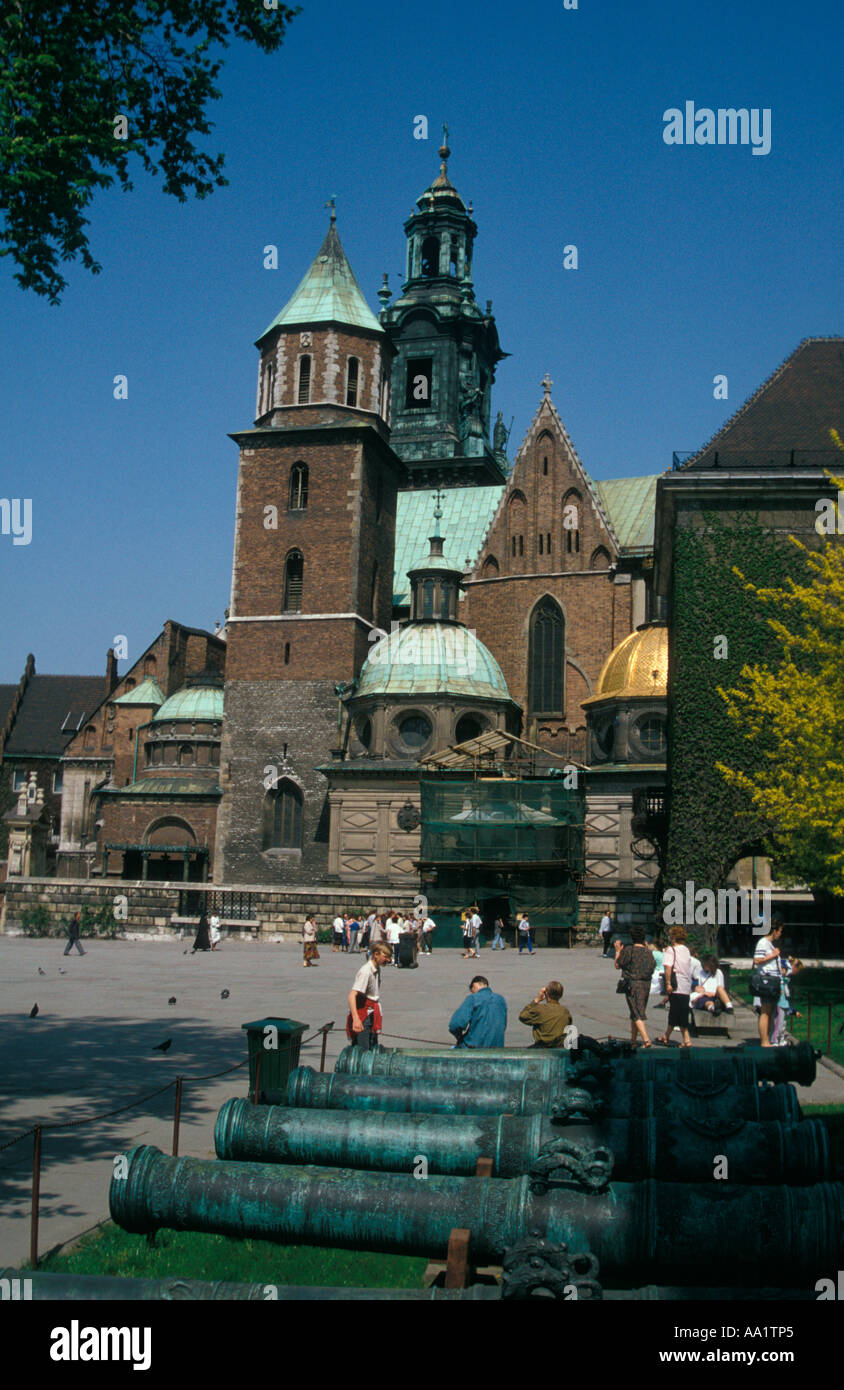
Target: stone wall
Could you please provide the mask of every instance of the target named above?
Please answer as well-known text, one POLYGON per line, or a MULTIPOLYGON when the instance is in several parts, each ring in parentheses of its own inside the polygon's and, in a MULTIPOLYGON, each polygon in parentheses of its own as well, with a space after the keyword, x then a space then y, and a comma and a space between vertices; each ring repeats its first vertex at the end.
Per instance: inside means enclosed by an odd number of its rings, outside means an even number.
POLYGON ((339 886, 333 889, 274 889, 253 885, 237 885, 223 889, 212 884, 189 884, 194 912, 179 918, 180 893, 187 885, 176 881, 156 883, 138 881, 82 883, 78 880, 42 878, 1 884, 2 906, 0 926, 5 933, 21 930, 21 912, 26 908, 44 904, 57 924, 85 906, 96 909, 105 904, 113 905, 120 894, 127 898, 127 917, 120 927, 128 933, 155 934, 176 932, 186 923, 196 924, 200 903, 207 903, 209 913, 218 908, 224 925, 233 934, 263 938, 284 934, 299 936, 306 913, 313 911, 320 926, 327 926, 335 915, 347 911, 367 915, 373 907, 384 912, 396 905, 409 911, 413 894, 406 894, 400 903, 387 891, 356 890, 339 886), (227 916, 227 905, 232 912, 245 910, 247 893, 251 899, 251 916, 227 916))
MULTIPOLYGON (((328 926, 334 916, 346 910, 364 917, 371 909, 411 911, 413 890, 359 889, 343 886, 304 889, 295 887, 273 888, 254 884, 226 886, 198 883, 189 885, 194 911, 184 917, 179 916, 180 893, 186 886, 180 882, 149 883, 140 881, 83 883, 78 880, 45 878, 0 883, 0 931, 13 934, 21 930, 21 913, 26 907, 46 906, 57 925, 87 905, 93 909, 113 903, 119 894, 126 895, 128 916, 120 928, 128 934, 164 935, 195 927, 200 903, 207 903, 209 913, 217 908, 230 934, 260 940, 282 936, 298 938, 306 913, 313 911, 320 926, 328 926), (244 918, 226 914, 244 911, 249 904, 252 915, 244 918)), ((604 911, 609 908, 621 926, 635 924, 651 927, 653 918, 650 895, 583 894, 580 899, 580 917, 572 944, 589 948, 598 945, 597 930, 604 911)), ((556 934, 567 942, 568 932, 556 934)))

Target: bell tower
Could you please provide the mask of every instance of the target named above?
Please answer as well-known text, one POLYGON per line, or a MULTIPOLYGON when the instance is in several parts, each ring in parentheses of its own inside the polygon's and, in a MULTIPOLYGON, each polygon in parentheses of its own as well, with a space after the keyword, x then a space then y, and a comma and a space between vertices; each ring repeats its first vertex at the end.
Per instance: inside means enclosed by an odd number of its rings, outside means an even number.
POLYGON ((396 352, 392 368, 392 447, 407 466, 412 487, 501 483, 506 478, 505 465, 490 443, 490 404, 496 364, 508 355, 501 350, 490 301, 483 313, 475 300, 472 263, 477 226, 447 174, 447 162, 451 154, 444 125, 440 173, 419 199, 404 228, 407 239, 406 277, 400 297, 390 306, 387 282, 378 293, 383 305, 380 319, 396 352))
POLYGON ((371 648, 370 633, 391 625, 396 493, 406 472, 388 444, 389 382, 393 347, 366 303, 339 240, 333 206, 329 229, 314 261, 290 300, 257 341, 260 357, 255 427, 231 435, 240 448, 231 602, 227 626, 227 653, 220 777, 223 796, 218 817, 215 873, 219 880, 246 883, 317 883, 327 867, 326 779, 319 769, 337 743, 338 697, 352 685, 371 648))

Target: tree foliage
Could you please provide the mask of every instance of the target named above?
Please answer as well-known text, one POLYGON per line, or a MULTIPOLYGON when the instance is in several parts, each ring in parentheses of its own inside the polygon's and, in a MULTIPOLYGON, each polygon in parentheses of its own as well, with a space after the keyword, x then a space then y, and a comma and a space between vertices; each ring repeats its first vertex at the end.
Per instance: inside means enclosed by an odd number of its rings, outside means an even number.
POLYGON ((228 181, 222 175, 224 156, 200 150, 195 137, 208 135, 212 127, 205 108, 221 94, 215 83, 222 66, 222 52, 233 38, 247 40, 268 54, 282 45, 286 25, 300 10, 269 6, 257 0, 7 0, 0 21, 0 256, 12 256, 17 282, 57 304, 66 286, 59 264, 79 258, 95 274, 102 269, 89 250, 84 213, 97 191, 118 182, 124 191, 131 190, 130 163, 135 156, 149 174, 163 174, 163 190, 184 202, 190 192, 200 199, 228 181))
MULTIPOLYGON (((811 549, 792 536, 791 542, 803 556, 806 574, 798 581, 789 576, 783 588, 758 587, 736 568, 735 573, 762 610, 775 610, 766 620, 776 642, 778 659, 766 664, 746 664, 741 671, 742 685, 719 692, 730 720, 753 749, 753 765, 742 767, 716 764, 727 784, 744 792, 770 827, 770 847, 777 879, 787 884, 806 884, 844 897, 844 599, 844 547, 831 537, 820 550, 811 549)), ((844 491, 844 479, 832 478, 833 486, 844 491)))

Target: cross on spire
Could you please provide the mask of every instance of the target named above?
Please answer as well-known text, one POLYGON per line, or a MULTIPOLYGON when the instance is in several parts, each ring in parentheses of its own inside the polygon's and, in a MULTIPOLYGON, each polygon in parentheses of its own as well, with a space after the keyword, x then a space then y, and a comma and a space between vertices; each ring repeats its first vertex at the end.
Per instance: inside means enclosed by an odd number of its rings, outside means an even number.
POLYGON ((332 224, 336 222, 336 210, 335 205, 336 199, 336 195, 332 195, 332 197, 325 203, 325 207, 330 208, 331 212, 330 220, 332 224))
POLYGON ((541 384, 543 388, 545 398, 550 397, 551 388, 554 384, 547 371, 541 384))

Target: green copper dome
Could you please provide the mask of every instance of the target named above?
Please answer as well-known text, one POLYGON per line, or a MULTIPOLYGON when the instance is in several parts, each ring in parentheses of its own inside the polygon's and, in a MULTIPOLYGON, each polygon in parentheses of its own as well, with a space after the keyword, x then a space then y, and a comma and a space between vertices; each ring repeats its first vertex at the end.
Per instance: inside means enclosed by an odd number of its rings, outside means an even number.
POLYGON ((406 624, 375 644, 361 671, 354 698, 385 695, 406 697, 410 696, 459 695, 475 700, 493 700, 500 703, 511 698, 499 665, 488 650, 469 629, 459 624, 422 621, 406 624))
POLYGON ((221 686, 196 685, 181 689, 167 699, 154 716, 152 723, 180 721, 221 721, 223 716, 223 691, 221 686))

